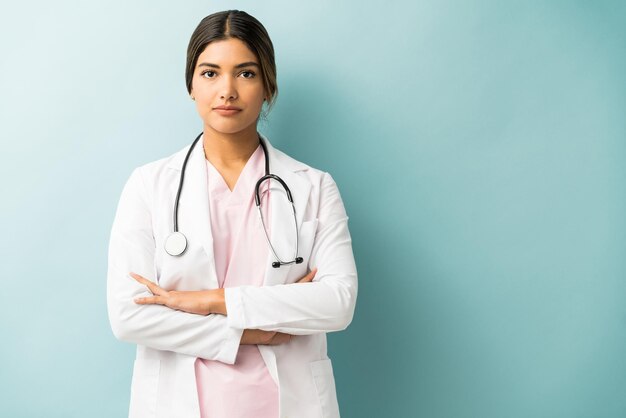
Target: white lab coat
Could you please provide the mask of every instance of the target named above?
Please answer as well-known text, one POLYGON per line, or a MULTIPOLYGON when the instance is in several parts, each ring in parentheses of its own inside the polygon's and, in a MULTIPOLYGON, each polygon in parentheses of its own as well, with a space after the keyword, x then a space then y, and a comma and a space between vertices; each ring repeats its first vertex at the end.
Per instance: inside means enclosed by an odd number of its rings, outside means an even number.
MULTIPOLYGON (((205 157, 201 138, 189 157, 178 209, 178 227, 187 236, 188 246, 183 256, 173 257, 164 252, 164 241, 173 228, 173 208, 183 162, 190 144, 171 156, 138 167, 132 172, 123 189, 110 235, 107 287, 108 314, 113 333, 120 340, 137 344, 131 389, 129 418, 200 418, 194 366, 197 357, 234 364, 243 329, 250 328, 283 332, 296 335, 290 342, 276 346, 260 345, 259 349, 271 375, 279 387, 280 418, 317 418, 340 417, 331 360, 327 357, 326 332, 345 330, 352 320, 357 296, 357 274, 348 227, 348 219, 337 186, 330 175, 295 160, 273 147, 267 138, 261 135, 267 145, 271 170, 287 183, 293 196, 299 233, 299 253, 305 263, 271 267, 272 255, 270 250, 262 287, 245 286, 224 289, 228 316, 213 314, 206 316, 188 313, 159 305, 137 305, 133 298, 152 295, 149 290, 128 275, 131 270, 155 282, 167 290, 197 290, 219 288, 214 263, 207 188, 205 157), (292 284, 315 266, 319 269, 311 284, 292 284)), ((295 235, 291 209, 280 186, 272 180, 270 238, 280 257, 286 259, 293 256, 295 235)))

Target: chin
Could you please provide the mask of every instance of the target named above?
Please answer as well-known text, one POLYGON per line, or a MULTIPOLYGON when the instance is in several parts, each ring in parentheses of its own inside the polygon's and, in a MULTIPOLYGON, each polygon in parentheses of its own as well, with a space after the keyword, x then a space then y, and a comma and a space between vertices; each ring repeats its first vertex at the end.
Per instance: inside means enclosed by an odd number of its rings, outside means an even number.
POLYGON ((209 123, 208 126, 213 130, 220 133, 227 134, 234 134, 243 131, 247 129, 252 125, 256 125, 256 121, 251 121, 253 122, 247 124, 237 123, 209 123))

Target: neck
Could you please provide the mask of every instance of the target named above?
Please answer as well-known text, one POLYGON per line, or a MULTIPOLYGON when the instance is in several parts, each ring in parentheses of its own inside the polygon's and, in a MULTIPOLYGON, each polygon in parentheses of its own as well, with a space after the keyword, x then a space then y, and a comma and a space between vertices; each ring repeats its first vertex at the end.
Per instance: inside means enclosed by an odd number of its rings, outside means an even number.
POLYGON ((250 127, 243 131, 231 134, 218 132, 205 125, 203 137, 203 145, 206 159, 215 165, 224 166, 239 166, 246 163, 259 145, 259 136, 254 123, 250 127))

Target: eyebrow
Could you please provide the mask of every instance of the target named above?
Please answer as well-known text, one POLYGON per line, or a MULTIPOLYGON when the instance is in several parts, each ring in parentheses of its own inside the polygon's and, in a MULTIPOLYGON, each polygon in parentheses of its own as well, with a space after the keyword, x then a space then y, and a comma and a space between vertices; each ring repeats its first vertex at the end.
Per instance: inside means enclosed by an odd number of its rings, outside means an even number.
MULTIPOLYGON (((243 63, 238 64, 233 68, 240 68, 250 66, 255 66, 260 68, 259 64, 255 62, 245 62, 243 63)), ((204 66, 220 69, 220 66, 216 64, 210 63, 201 63, 197 66, 200 67, 204 66)))

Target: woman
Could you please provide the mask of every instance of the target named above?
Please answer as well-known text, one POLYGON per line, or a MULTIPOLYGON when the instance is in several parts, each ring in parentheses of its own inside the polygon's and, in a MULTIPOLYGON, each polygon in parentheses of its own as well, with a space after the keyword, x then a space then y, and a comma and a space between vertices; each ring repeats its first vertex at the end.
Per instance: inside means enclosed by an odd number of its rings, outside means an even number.
POLYGON ((273 46, 263 25, 243 11, 231 10, 210 15, 202 20, 192 35, 188 48, 186 72, 187 89, 203 122, 203 131, 193 142, 171 156, 135 168, 122 191, 110 237, 107 292, 109 320, 115 337, 138 345, 131 388, 130 417, 256 417, 339 417, 331 361, 327 356, 326 332, 344 330, 352 320, 357 294, 357 275, 345 211, 337 186, 330 175, 295 160, 273 147, 265 136, 257 132, 257 123, 265 103, 268 109, 276 98, 277 88, 273 46), (263 181, 256 182, 269 172, 277 176, 263 181))

